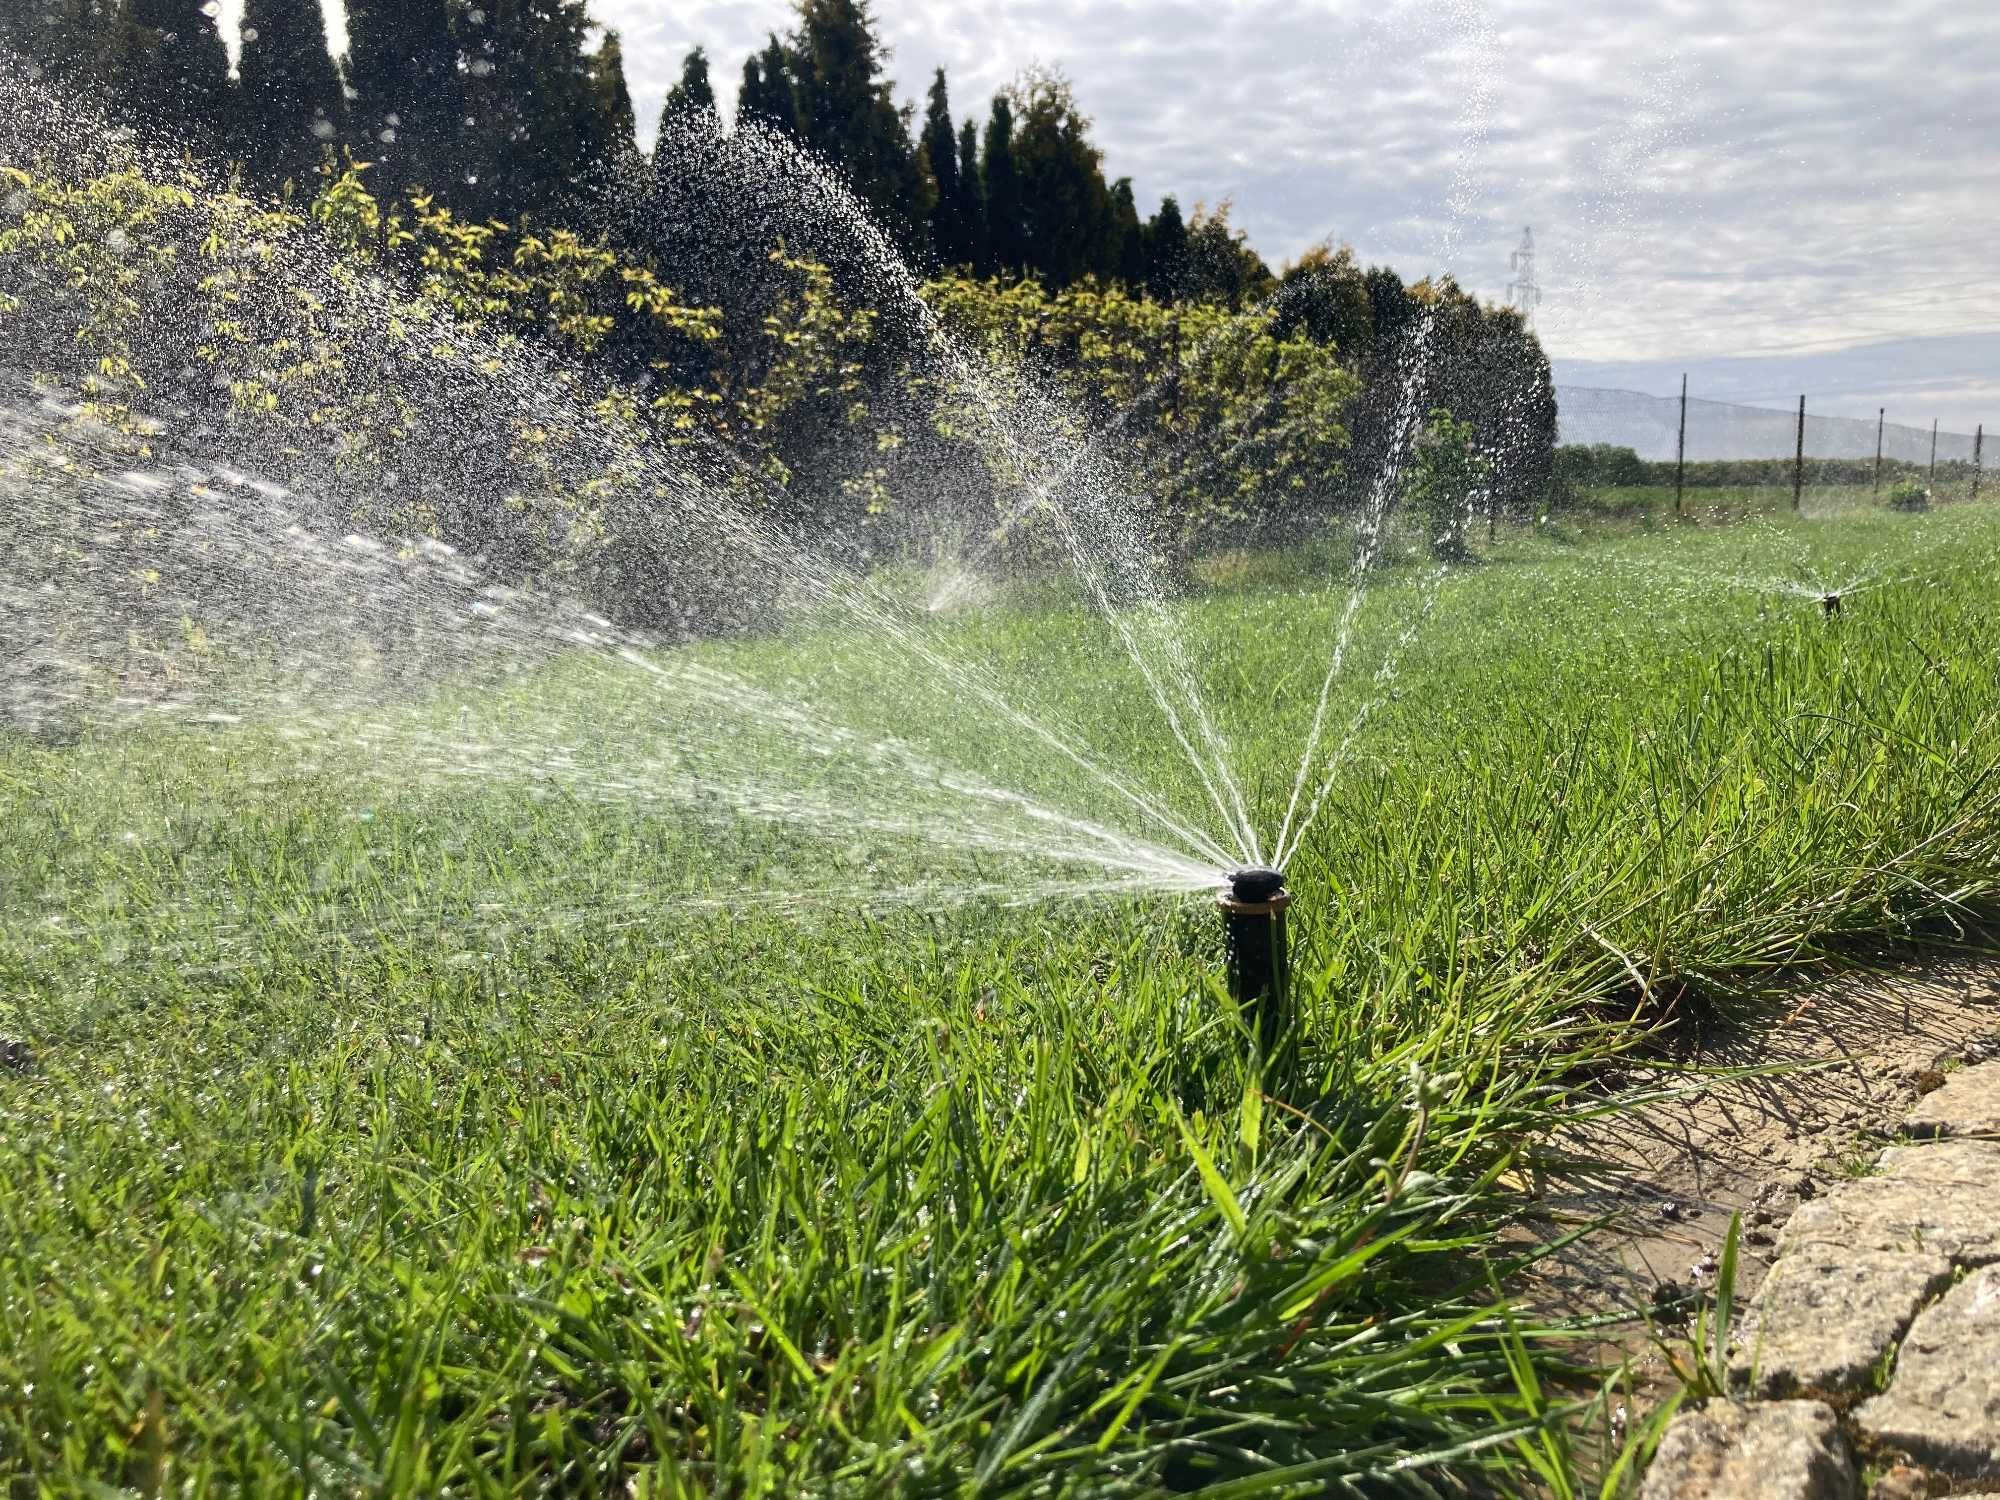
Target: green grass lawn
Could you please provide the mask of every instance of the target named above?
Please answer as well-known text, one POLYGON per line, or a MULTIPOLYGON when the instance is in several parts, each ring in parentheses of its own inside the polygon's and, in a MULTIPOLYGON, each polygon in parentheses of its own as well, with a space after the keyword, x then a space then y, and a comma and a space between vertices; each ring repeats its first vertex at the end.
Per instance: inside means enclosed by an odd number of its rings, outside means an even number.
MULTIPOLYGON (((1581 490, 1567 509, 1570 514, 1600 524, 1635 524, 1648 527, 1673 522, 1676 496, 1670 484, 1639 486, 1591 486, 1581 490)), ((1771 485, 1717 485, 1685 487, 1681 496, 1682 516, 1713 522, 1735 521, 1746 516, 1788 514, 1794 506, 1789 482, 1771 485)), ((1910 482, 1905 474, 1886 476, 1881 485, 1806 484, 1800 494, 1800 507, 1809 517, 1871 512, 1881 509, 1896 484, 1910 482)), ((1935 499, 1942 504, 1972 499, 1969 479, 1940 478, 1935 499)))
MULTIPOLYGON (((1284 1080, 1256 1077, 1219 979, 1219 932, 1206 894, 1108 892, 1012 905, 1007 892, 1106 878, 1011 846, 1027 818, 912 770, 917 751, 1069 812, 1131 826, 1105 785, 878 639, 837 624, 674 652, 871 731, 863 744, 690 698, 645 666, 594 656, 325 720, 166 727, 0 751, 0 1032, 32 1046, 32 1064, 0 1072, 0 1447, 17 1491, 597 1493, 1331 1493, 1517 1484, 1580 1461, 1558 1408, 1591 1395, 1568 1336, 1506 1306, 1533 1145, 1605 1058, 1672 1021, 1742 1014, 1811 967, 1990 910, 2000 883, 2000 696, 1990 644, 2000 521, 1982 508, 1579 539, 1570 529, 1510 540, 1430 594, 1420 562, 1391 568, 1368 597, 1330 717, 1354 742, 1291 872, 1304 1055, 1284 1080), (1831 621, 1811 598, 1754 584, 1878 571, 1831 621), (759 791, 847 810, 870 818, 752 817, 759 791)), ((1316 567, 1215 567, 1173 607, 1260 828, 1282 816, 1344 598, 1316 567)), ((924 623, 924 641, 1192 820, 1206 798, 1109 630, 1042 588, 1032 610, 1002 601, 924 623)))

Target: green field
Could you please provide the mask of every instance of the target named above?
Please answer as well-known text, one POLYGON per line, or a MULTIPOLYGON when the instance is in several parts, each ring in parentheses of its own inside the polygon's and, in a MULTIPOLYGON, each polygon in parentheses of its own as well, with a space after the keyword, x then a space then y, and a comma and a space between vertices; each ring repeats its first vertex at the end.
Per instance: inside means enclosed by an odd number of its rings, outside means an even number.
MULTIPOLYGON (((1601 523, 1634 522, 1647 526, 1671 523, 1675 514, 1675 493, 1671 484, 1657 485, 1604 485, 1581 488, 1563 510, 1565 516, 1601 523)), ((1709 522, 1736 520, 1747 516, 1788 514, 1793 508, 1793 495, 1789 483, 1769 485, 1713 485, 1684 487, 1681 498, 1682 515, 1709 522)), ((1884 480, 1879 488, 1869 485, 1806 484, 1800 493, 1800 508, 1809 516, 1822 517, 1881 509, 1895 484, 1907 481, 1899 474, 1884 480)), ((1970 482, 1954 478, 1939 481, 1934 498, 1941 504, 1972 500, 1970 482)))
MULTIPOLYGON (((1527 1485, 1532 1471, 1601 1463, 1564 1412, 1596 1391, 1573 1335, 1507 1305, 1537 1137, 1592 1087, 1594 1061, 1753 1010, 1811 970, 1914 933, 1945 941, 2000 893, 2000 693, 1990 647, 1999 520, 1964 508, 1635 536, 1514 538, 1428 596, 1412 562, 1371 590, 1335 718, 1379 700, 1291 872, 1304 1053, 1290 1076, 1258 1080, 1218 977, 1219 933, 1206 895, 1073 895, 1027 907, 953 893, 1031 884, 1035 869, 906 828, 818 830, 655 795, 691 734, 719 733, 701 774, 735 762, 838 799, 872 794, 863 761, 810 766, 786 732, 689 716, 627 664, 551 660, 504 686, 441 684, 430 700, 308 725, 181 726, 0 750, 0 1032, 33 1050, 0 1075, 0 1453, 19 1493, 146 1492, 1142 1494, 1205 1485, 1236 1495, 1527 1485), (1813 598, 1748 585, 1877 569, 1885 580, 1827 620, 1813 598), (431 747, 472 713, 486 739, 536 751, 442 764, 431 747), (1394 639, 1415 628, 1392 683, 1376 677, 1394 639)), ((1296 558, 1215 561, 1175 606, 1263 827, 1282 811, 1344 596, 1296 558)), ((936 639, 1061 719, 1120 773, 1189 809, 1202 798, 1103 625, 1046 591, 940 619, 936 639)), ((1067 809, 1103 800, 1038 748, 852 630, 833 625, 681 652, 978 765, 1067 809)), ((914 788, 915 821, 964 816, 914 788)))

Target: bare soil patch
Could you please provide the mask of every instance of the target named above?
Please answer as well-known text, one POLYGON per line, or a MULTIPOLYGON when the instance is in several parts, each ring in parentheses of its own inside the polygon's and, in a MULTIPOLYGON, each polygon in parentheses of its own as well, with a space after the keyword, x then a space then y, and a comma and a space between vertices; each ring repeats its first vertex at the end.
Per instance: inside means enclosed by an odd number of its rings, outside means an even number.
MULTIPOLYGON (((1738 1298, 1754 1293, 1775 1253, 1774 1238, 1796 1204, 1839 1178, 1866 1172, 1920 1096, 1942 1085, 1948 1067, 2000 1055, 2000 960, 1986 958, 1907 967, 1816 986, 1759 1024, 1709 1039, 1690 1067, 1658 1070, 1627 1081, 1623 1098, 1657 1097, 1571 1128, 1557 1148, 1602 1165, 1546 1181, 1543 1201, 1560 1222, 1614 1221, 1541 1263, 1528 1290, 1531 1300, 1551 1313, 1602 1314, 1644 1307, 1710 1280, 1732 1213, 1744 1215, 1738 1298)), ((1626 1348, 1643 1356, 1645 1331, 1634 1327, 1626 1348)))

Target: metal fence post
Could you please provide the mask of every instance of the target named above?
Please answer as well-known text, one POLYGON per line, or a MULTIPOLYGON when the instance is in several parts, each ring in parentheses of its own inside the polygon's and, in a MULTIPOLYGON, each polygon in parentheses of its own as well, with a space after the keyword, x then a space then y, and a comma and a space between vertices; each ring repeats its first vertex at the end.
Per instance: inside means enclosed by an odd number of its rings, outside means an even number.
POLYGON ((1795 457, 1793 506, 1795 511, 1801 510, 1802 503, 1803 471, 1803 458, 1806 410, 1806 396, 1802 394, 1799 401, 1797 428, 1797 441, 1795 457))
POLYGON ((1879 493, 1883 452, 1883 439, 1886 411, 1886 407, 1878 409, 1878 431, 1874 470, 1873 491, 1879 493))
POLYGON ((1928 485, 1934 490, 1936 483, 1936 464, 1937 454, 1938 420, 1934 418, 1931 444, 1928 485))
POLYGON ((1681 388, 1675 488, 1675 512, 1678 519, 1683 513, 1683 502, 1688 378, 1684 372, 1681 388))
POLYGON ((1971 492, 1971 498, 1976 500, 1980 490, 1983 462, 1983 422, 1976 428, 1973 456, 1973 470, 1971 492))

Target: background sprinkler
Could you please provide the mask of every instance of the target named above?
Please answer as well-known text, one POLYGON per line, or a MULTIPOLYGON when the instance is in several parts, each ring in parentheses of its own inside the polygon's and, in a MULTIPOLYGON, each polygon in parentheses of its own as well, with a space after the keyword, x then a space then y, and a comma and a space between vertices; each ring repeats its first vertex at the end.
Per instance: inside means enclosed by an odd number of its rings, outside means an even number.
POLYGON ((1288 987, 1288 956, 1284 914, 1292 899, 1280 871, 1251 866, 1235 872, 1218 898, 1225 926, 1228 990, 1253 1028, 1265 1059, 1276 1058, 1280 1046, 1291 1041, 1288 987))
POLYGON ((1823 595, 1821 601, 1824 614, 1828 617, 1838 617, 1842 610, 1842 595, 1838 592, 1830 592, 1823 595))

